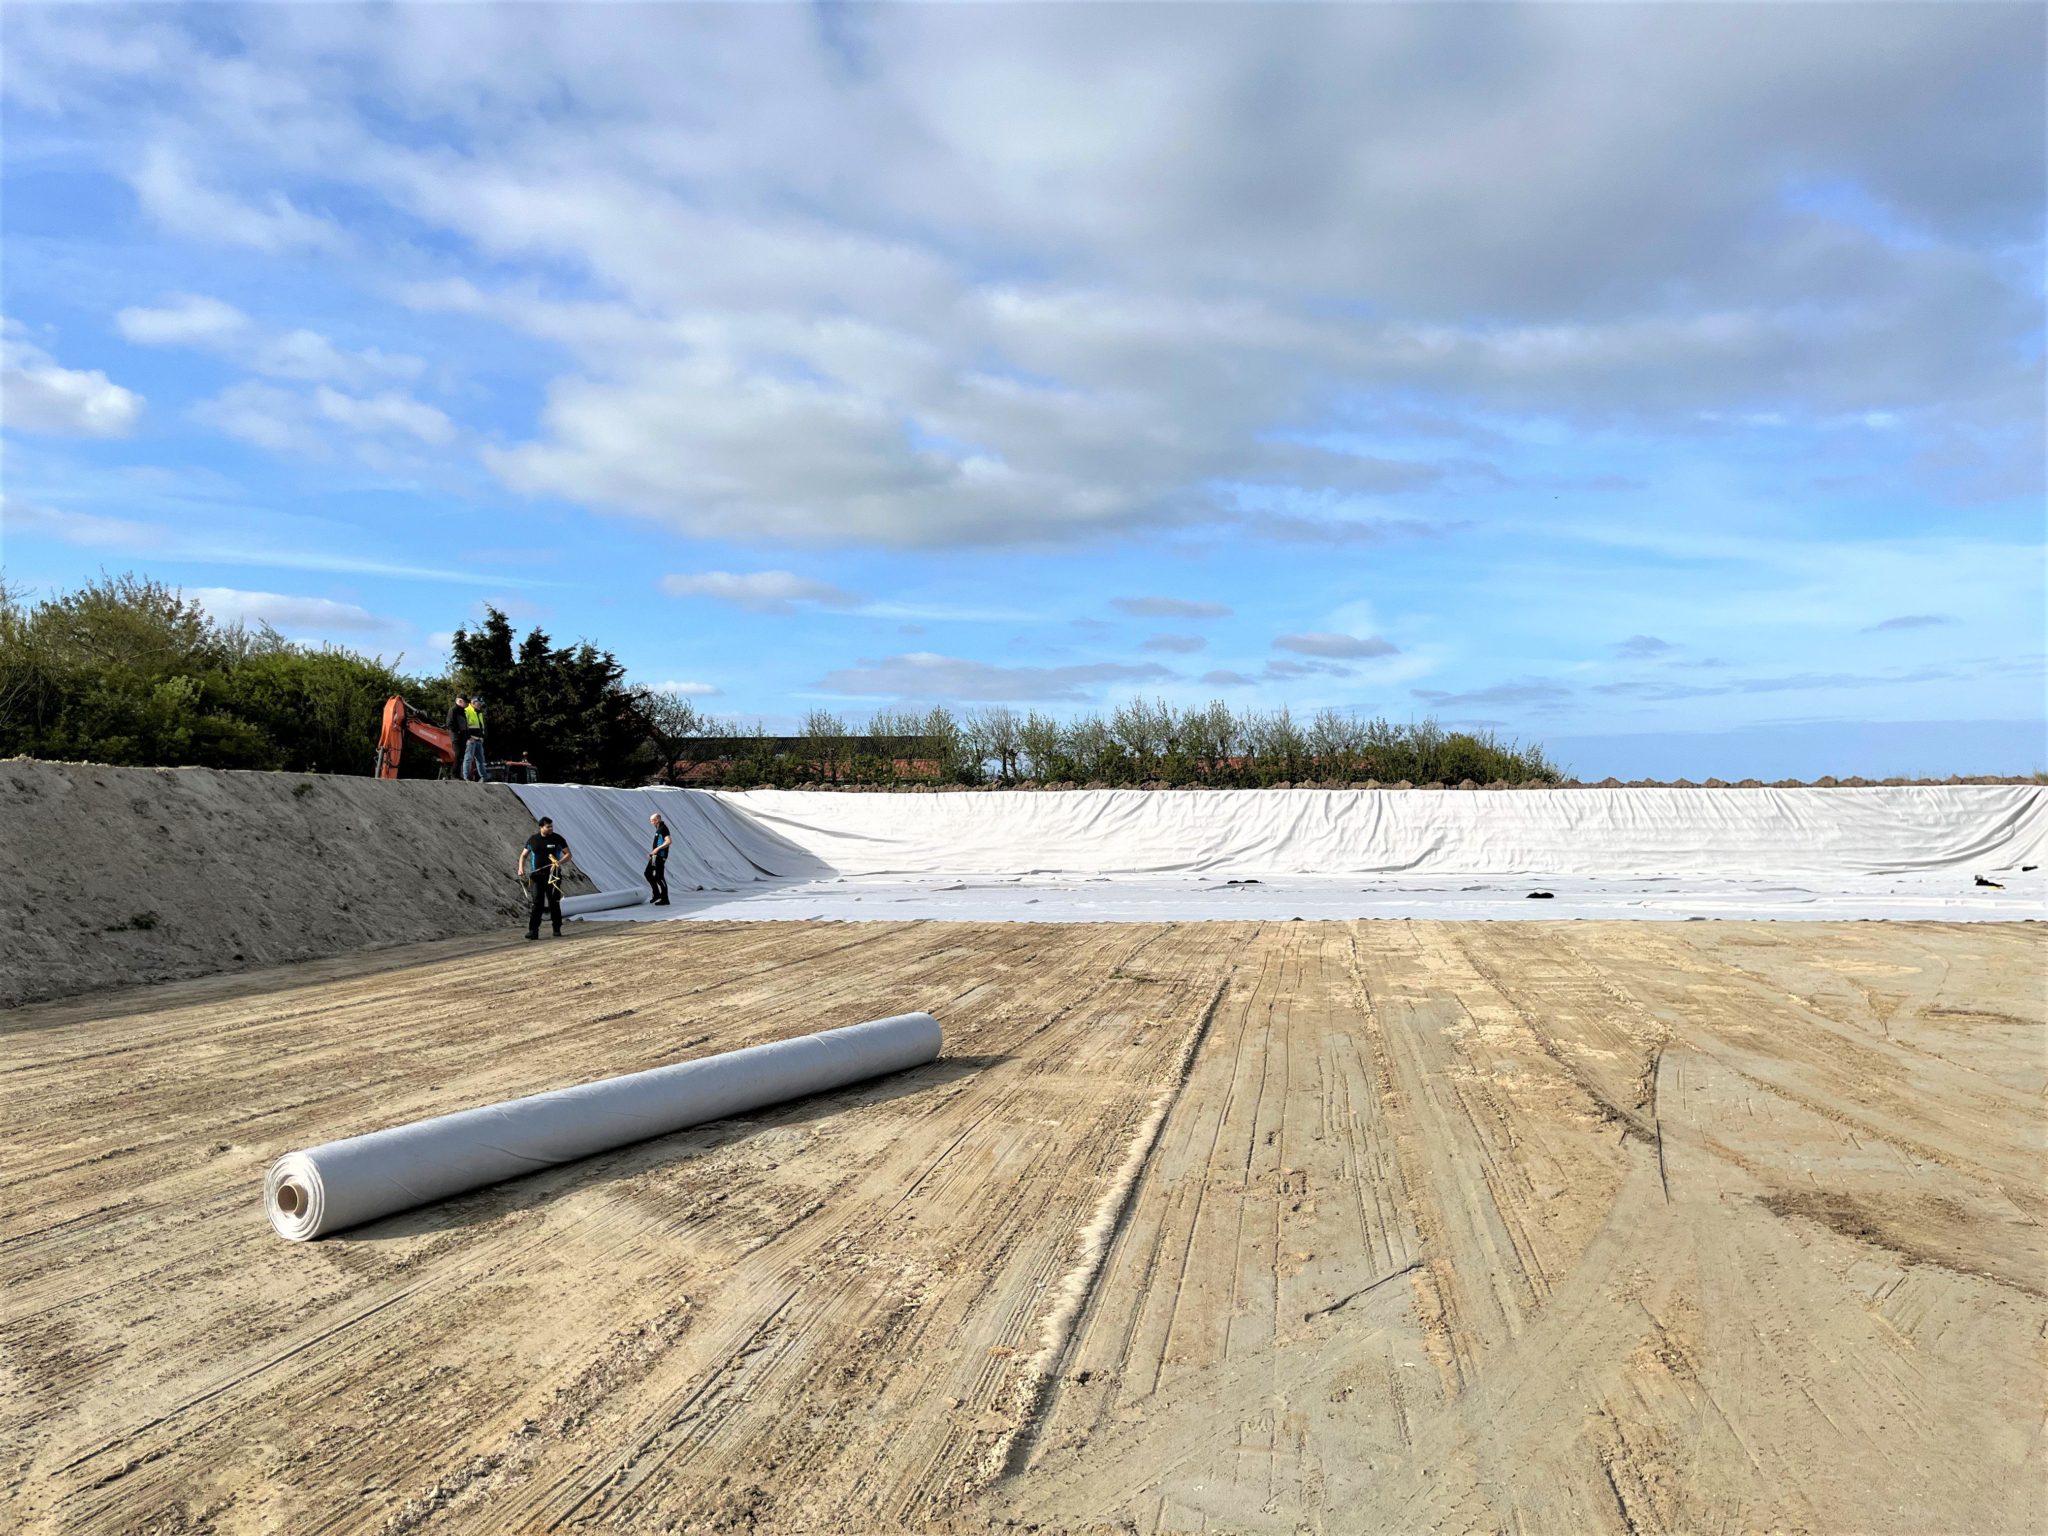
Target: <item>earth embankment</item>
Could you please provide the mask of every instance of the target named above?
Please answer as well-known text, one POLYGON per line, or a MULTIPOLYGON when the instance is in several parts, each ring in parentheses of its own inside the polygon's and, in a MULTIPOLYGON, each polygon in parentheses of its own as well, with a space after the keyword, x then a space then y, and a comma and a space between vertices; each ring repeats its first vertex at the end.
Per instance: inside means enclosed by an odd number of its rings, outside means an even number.
POLYGON ((9 760, 0 764, 0 814, 13 864, 6 943, 0 946, 0 1006, 334 955, 368 947, 460 936, 518 922, 524 897, 512 874, 518 846, 532 831, 533 819, 509 790, 493 785, 9 760))

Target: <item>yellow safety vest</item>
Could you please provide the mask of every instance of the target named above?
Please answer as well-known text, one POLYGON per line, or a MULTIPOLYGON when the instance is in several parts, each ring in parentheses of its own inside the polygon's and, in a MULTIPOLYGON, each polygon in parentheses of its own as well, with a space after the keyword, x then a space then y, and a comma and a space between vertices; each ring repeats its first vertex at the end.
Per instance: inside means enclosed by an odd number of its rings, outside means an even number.
POLYGON ((465 706, 465 716, 468 727, 473 731, 480 731, 483 726, 483 718, 479 710, 474 705, 465 706))

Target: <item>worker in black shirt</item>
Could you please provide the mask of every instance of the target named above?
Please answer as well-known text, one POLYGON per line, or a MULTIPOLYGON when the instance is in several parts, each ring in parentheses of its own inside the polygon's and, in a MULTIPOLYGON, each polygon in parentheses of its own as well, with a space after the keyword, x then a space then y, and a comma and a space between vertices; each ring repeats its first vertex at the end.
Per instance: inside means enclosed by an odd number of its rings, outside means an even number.
POLYGON ((562 929, 561 881, 573 856, 568 841, 554 831, 551 817, 541 817, 535 834, 522 847, 519 862, 519 874, 528 884, 530 903, 527 940, 538 940, 540 924, 544 908, 550 918, 554 936, 560 937, 562 929))
POLYGON ((649 817, 653 830, 652 846, 644 875, 650 887, 650 905, 669 905, 670 901, 665 875, 665 866, 672 842, 670 831, 662 817, 657 813, 649 817))
POLYGON ((467 697, 457 693, 446 717, 446 727, 451 738, 452 760, 457 776, 461 775, 467 739, 469 734, 466 713, 467 697))

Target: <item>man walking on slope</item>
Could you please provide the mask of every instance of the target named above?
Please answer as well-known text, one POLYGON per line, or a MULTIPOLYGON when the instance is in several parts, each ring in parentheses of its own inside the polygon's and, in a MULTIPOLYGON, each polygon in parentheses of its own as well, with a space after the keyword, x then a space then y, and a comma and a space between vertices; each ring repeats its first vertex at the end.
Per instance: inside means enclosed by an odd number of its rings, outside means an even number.
POLYGON ((468 732, 466 697, 458 693, 454 698, 447 715, 445 724, 450 736, 453 755, 453 766, 458 777, 463 776, 468 732))
POLYGON ((670 832, 663 818, 657 813, 649 816, 653 830, 652 845, 644 875, 650 887, 650 905, 669 905, 670 899, 665 874, 665 867, 672 841, 670 832))
POLYGON ((481 782, 485 779, 485 723, 481 708, 482 699, 473 697, 468 702, 465 709, 466 740, 462 762, 462 777, 468 781, 481 782))
POLYGON ((551 920, 553 936, 560 937, 562 932, 561 881, 573 854, 566 840, 554 831, 551 818, 543 817, 539 820, 536 833, 527 840, 519 856, 519 874, 527 882, 530 900, 527 940, 537 941, 544 908, 551 920))

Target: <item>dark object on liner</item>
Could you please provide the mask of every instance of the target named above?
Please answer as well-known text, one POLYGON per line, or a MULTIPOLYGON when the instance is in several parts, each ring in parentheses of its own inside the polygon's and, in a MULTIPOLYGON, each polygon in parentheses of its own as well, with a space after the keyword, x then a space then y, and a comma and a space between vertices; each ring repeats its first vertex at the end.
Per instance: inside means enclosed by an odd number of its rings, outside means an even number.
POLYGON ((2032 872, 2039 868, 2038 864, 2021 866, 2021 872, 2032 872))
POLYGON ((2003 889, 2003 886, 1980 875, 1975 877, 1975 886, 1995 889, 2003 889))
POLYGON ((1530 891, 1525 899, 1554 899, 1554 893, 1547 891, 1530 891))

